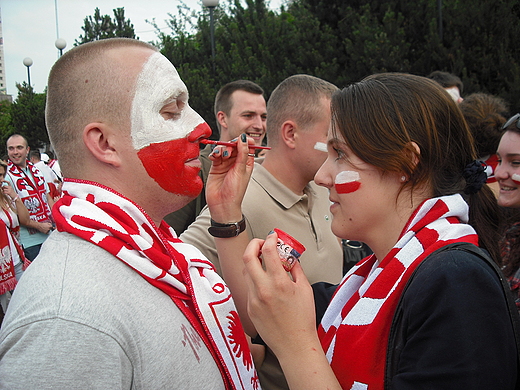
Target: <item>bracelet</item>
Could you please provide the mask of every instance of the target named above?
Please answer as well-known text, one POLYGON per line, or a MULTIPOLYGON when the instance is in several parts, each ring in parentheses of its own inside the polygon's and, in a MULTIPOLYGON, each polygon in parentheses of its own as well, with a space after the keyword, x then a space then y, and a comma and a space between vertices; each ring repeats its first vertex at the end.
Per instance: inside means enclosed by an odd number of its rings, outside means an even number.
POLYGON ((211 236, 219 238, 229 238, 237 236, 245 230, 246 226, 245 218, 243 215, 242 219, 238 222, 233 223, 225 224, 218 223, 211 219, 211 226, 207 229, 211 236))
POLYGON ((16 202, 19 198, 19 195, 17 195, 13 200, 12 198, 12 202, 16 202))

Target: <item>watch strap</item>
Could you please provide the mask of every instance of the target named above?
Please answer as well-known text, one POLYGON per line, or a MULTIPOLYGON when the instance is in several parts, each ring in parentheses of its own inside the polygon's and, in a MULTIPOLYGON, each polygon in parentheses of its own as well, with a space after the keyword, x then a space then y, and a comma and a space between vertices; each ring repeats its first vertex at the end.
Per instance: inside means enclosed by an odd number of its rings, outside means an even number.
POLYGON ((244 215, 241 221, 233 223, 223 224, 216 222, 211 218, 211 225, 208 229, 208 231, 213 237, 222 238, 229 238, 237 236, 245 230, 246 226, 245 218, 244 215))

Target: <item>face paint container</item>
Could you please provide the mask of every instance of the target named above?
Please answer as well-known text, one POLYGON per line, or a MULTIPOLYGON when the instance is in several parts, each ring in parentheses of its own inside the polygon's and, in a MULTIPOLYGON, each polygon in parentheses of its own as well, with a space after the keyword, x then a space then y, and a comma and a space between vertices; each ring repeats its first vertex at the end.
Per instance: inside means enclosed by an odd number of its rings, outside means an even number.
POLYGON ((297 260, 299 262, 299 258, 306 248, 299 242, 291 236, 283 231, 279 229, 275 228, 274 231, 278 234, 277 250, 284 268, 288 273, 292 268, 297 260))

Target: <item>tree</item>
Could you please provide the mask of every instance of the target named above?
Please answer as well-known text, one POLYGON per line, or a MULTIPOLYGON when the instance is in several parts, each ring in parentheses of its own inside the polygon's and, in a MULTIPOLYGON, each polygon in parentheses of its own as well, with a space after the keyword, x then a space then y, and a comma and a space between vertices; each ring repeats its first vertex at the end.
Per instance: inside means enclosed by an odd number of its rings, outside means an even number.
POLYGON ((328 25, 342 42, 337 48, 337 60, 344 77, 356 81, 371 73, 387 71, 403 71, 425 76, 435 70, 447 71, 462 77, 465 93, 486 92, 500 96, 510 103, 512 112, 520 111, 520 50, 516 42, 520 32, 520 6, 517 0, 476 0, 471 2, 442 0, 442 19, 443 35, 441 40, 438 30, 439 21, 438 2, 427 0, 348 0, 296 0, 289 7, 289 12, 295 7, 306 7, 323 24, 328 25))
POLYGON ((8 137, 15 133, 23 135, 28 141, 30 148, 40 148, 49 143, 49 140, 45 124, 45 107, 46 93, 35 93, 32 87, 25 82, 21 84, 16 84, 18 91, 17 99, 10 105, 10 113, 11 119, 8 131, 2 135, 3 150, 5 150, 5 144, 8 137))
POLYGON ((101 15, 99 8, 96 7, 93 17, 89 16, 84 19, 84 25, 82 28, 84 35, 80 35, 79 40, 75 40, 75 46, 88 42, 104 39, 117 37, 121 37, 138 39, 135 34, 133 25, 129 19, 125 19, 124 12, 124 8, 119 8, 113 9, 114 17, 113 21, 109 15, 101 15))
POLYGON ((307 73, 330 80, 335 77, 338 70, 334 54, 337 40, 328 26, 321 26, 315 17, 305 8, 295 9, 291 14, 282 9, 280 14, 268 9, 264 0, 245 0, 245 7, 240 0, 232 0, 227 7, 222 3, 215 10, 215 32, 216 52, 214 72, 211 52, 209 13, 205 10, 199 17, 195 25, 188 21, 194 16, 183 3, 179 8, 179 13, 170 22, 172 34, 159 33, 161 52, 176 66, 190 93, 190 104, 215 130, 216 124, 212 108, 216 92, 225 83, 239 79, 247 79, 257 83, 266 91, 266 98, 282 80, 295 73, 307 73))
POLYGON ((5 141, 9 132, 11 121, 11 107, 12 103, 8 100, 2 100, 0 103, 0 150, 3 152, 0 152, 0 158, 6 154, 6 148, 5 141))

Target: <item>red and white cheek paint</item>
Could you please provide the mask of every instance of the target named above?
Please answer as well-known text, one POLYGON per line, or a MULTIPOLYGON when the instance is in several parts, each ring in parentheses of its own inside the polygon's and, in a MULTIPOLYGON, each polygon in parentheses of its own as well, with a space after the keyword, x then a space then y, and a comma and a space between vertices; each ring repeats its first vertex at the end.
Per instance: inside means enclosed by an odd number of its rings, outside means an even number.
POLYGON ((335 189, 338 194, 344 194, 351 193, 357 191, 361 187, 360 176, 358 172, 354 171, 343 171, 338 173, 335 179, 335 189))
POLYGON ((202 180, 197 176, 201 166, 195 161, 199 154, 199 143, 194 141, 201 137, 208 138, 211 134, 211 130, 201 117, 188 105, 188 91, 175 68, 162 54, 156 52, 149 57, 137 78, 134 98, 132 103, 131 118, 131 131, 133 146, 138 151, 138 155, 147 172, 164 190, 174 193, 194 197, 202 190, 202 180), (179 99, 183 100, 184 106, 178 118, 166 120, 161 114, 161 110, 165 105, 179 99))
POLYGON ((520 174, 515 173, 515 174, 512 175, 511 178, 516 184, 520 185, 520 174))

